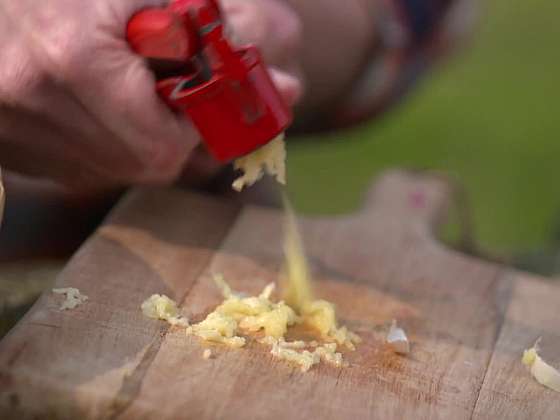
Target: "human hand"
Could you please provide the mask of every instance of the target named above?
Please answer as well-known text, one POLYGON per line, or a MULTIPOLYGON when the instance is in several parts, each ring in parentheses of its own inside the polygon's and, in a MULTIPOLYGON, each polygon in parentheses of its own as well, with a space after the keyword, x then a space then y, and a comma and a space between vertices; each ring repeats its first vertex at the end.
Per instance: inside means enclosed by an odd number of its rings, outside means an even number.
MULTIPOLYGON (((284 0, 261 0, 257 1, 237 0, 221 0, 222 10, 227 20, 227 35, 233 44, 239 46, 246 44, 252 44, 257 46, 269 68, 273 81, 286 102, 292 106, 302 99, 304 88, 303 72, 299 63, 300 51, 303 45, 302 28, 300 18, 284 0)), ((204 148, 197 148, 182 178, 184 184, 197 186, 204 185, 210 179, 221 171, 222 167, 219 163, 210 157, 204 148)))
MULTIPOLYGON (((124 38, 127 20, 140 8, 164 6, 159 0, 98 0, 87 2, 76 2, 72 0, 45 0, 39 4, 33 0, 0 0, 0 151, 0 164, 14 171, 53 179, 76 188, 85 189, 137 183, 169 182, 177 176, 199 141, 195 129, 181 116, 174 115, 156 95, 154 79, 141 57, 132 53, 124 38)), ((299 33, 298 18, 278 0, 251 2, 240 0, 223 0, 224 11, 237 41, 254 43, 261 48, 266 61, 278 67, 272 70, 273 78, 287 102, 294 103, 301 94, 301 84, 292 51, 297 48, 299 33)))
POLYGON ((288 104, 293 105, 301 98, 303 91, 303 74, 299 61, 301 49, 303 45, 301 19, 285 0, 262 0, 258 1, 236 0, 222 0, 221 4, 230 30, 230 39, 235 45, 251 44, 256 45, 260 50, 266 63, 270 66, 270 72, 274 82, 288 104))

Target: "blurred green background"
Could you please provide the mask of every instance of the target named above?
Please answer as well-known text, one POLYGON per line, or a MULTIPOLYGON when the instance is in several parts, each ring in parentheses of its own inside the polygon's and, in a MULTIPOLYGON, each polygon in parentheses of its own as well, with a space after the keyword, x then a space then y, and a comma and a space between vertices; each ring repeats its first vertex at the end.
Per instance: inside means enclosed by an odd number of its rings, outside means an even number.
POLYGON ((557 187, 557 156, 560 150, 557 128, 560 115, 557 104, 560 72, 560 50, 556 41, 560 39, 560 3, 550 0, 501 0, 480 4, 479 17, 471 44, 428 76, 404 103, 379 121, 349 131, 321 137, 320 141, 291 141, 289 153, 290 189, 298 209, 303 212, 339 213, 359 207, 362 194, 372 178, 385 168, 399 166, 443 170, 455 177, 466 187, 474 219, 474 232, 481 247, 493 253, 516 255, 549 249, 553 245, 556 225, 560 223, 560 192, 557 187))

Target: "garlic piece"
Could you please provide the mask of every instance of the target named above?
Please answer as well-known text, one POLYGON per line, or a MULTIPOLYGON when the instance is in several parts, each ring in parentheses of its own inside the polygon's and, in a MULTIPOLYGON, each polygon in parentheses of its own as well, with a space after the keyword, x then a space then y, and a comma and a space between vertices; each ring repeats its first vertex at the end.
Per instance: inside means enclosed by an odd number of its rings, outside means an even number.
POLYGON ((392 348, 395 353, 402 354, 408 354, 410 351, 410 345, 406 334, 403 329, 397 326, 396 320, 393 320, 390 328, 386 338, 387 344, 392 348))
POLYGON ((65 299, 60 307, 61 310, 72 309, 84 303, 88 300, 88 296, 82 294, 77 288, 68 287, 66 288, 58 288, 52 289, 52 293, 61 294, 65 295, 65 299))
POLYGON ((538 339, 532 348, 524 351, 522 359, 522 363, 529 368, 532 375, 540 384, 557 392, 560 392, 560 372, 547 363, 539 356, 538 351, 539 350, 538 346, 540 339, 538 339))
POLYGON ((291 342, 286 342, 282 339, 276 340, 272 343, 271 353, 274 357, 288 361, 299 365, 302 372, 306 372, 314 365, 320 362, 320 355, 315 352, 311 352, 304 350, 300 352, 293 348, 299 348, 299 345, 294 346, 291 342))
POLYGON ((144 315, 150 318, 164 320, 170 324, 175 326, 188 327, 188 320, 181 316, 177 303, 165 295, 153 294, 150 298, 146 299, 141 305, 141 309, 144 315))

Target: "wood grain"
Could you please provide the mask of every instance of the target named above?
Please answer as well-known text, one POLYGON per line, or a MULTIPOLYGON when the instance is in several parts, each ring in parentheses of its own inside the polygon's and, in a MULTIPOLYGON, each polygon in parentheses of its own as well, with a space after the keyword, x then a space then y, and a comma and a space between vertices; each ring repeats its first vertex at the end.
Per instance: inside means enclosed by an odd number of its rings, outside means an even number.
POLYGON ((492 418, 525 419, 560 419, 560 399, 558 394, 529 379, 529 374, 520 361, 520 355, 540 337, 541 356, 554 366, 560 367, 560 355, 559 302, 558 287, 521 273, 504 272, 503 281, 512 285, 510 300, 505 312, 500 332, 476 406, 473 418, 480 419, 492 418))
POLYGON ((272 358, 266 347, 252 341, 246 348, 236 350, 213 346, 213 357, 207 361, 201 357, 206 345, 177 328, 168 328, 161 322, 143 318, 138 305, 152 293, 164 293, 178 300, 191 319, 200 320, 221 298, 210 280, 213 273, 222 273, 234 288, 253 293, 277 278, 282 266, 281 239, 282 215, 278 210, 237 204, 185 192, 165 190, 140 190, 127 197, 98 232, 83 246, 58 279, 58 285, 79 287, 91 300, 70 313, 58 311, 59 297, 46 293, 11 333, 0 344, 0 406, 5 414, 20 418, 49 414, 59 418, 257 419, 436 418, 559 418, 558 397, 533 381, 520 362, 521 352, 542 334, 545 354, 560 354, 560 338, 555 331, 560 315, 556 310, 560 289, 550 283, 451 251, 434 239, 434 232, 441 223, 452 194, 452 185, 441 177, 395 171, 385 174, 368 193, 363 210, 353 215, 330 218, 301 218, 301 226, 316 282, 316 294, 337 303, 341 321, 365 339, 356 351, 343 354, 350 365, 343 370, 322 364, 303 374, 298 368, 272 358), (394 355, 384 347, 383 338, 389 323, 395 317, 408 332, 412 342, 412 353, 406 357, 394 355))

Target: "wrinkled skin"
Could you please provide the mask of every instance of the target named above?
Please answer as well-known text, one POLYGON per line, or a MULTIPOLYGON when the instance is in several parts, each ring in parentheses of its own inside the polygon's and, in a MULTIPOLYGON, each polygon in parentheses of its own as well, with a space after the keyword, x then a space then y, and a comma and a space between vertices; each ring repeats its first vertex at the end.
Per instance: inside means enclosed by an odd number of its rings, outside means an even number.
MULTIPOLYGON (((153 76, 142 59, 132 52, 124 39, 126 24, 135 11, 147 6, 162 6, 165 2, 154 0, 96 0, 86 1, 64 0, 0 0, 0 166, 15 172, 51 179, 81 191, 102 189, 133 184, 167 183, 173 181, 193 157, 193 151, 200 142, 196 131, 186 120, 173 114, 155 94, 153 76)), ((287 102, 294 104, 301 95, 303 85, 297 61, 297 52, 301 43, 301 27, 298 15, 282 0, 223 0, 222 4, 232 38, 238 44, 250 42, 258 45, 271 69, 274 81, 287 102)), ((191 164, 204 168, 213 167, 209 159, 198 151, 199 157, 191 164)))

